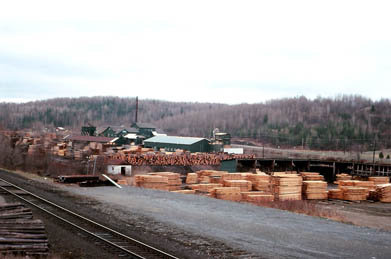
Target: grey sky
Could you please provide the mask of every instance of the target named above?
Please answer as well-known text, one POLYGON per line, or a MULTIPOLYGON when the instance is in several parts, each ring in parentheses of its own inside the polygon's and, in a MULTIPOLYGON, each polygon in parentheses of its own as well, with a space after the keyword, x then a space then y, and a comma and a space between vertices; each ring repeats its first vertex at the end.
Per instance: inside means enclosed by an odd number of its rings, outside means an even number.
POLYGON ((310 98, 335 96, 339 94, 359 94, 375 99, 390 98, 389 90, 391 85, 391 21, 389 1, 235 1, 82 1, 6 1, 0 5, 0 100, 7 101, 24 101, 66 96, 93 96, 100 95, 131 96, 178 101, 201 101, 232 103, 259 102, 274 98, 304 95, 310 98))

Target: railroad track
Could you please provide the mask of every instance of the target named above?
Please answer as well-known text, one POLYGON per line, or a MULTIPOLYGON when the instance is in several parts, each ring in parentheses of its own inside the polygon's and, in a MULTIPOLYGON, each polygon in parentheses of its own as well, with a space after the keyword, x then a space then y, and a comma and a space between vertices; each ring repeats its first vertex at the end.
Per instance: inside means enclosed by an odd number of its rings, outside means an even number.
POLYGON ((64 224, 69 225, 85 235, 91 237, 96 242, 97 240, 99 244, 105 244, 105 247, 112 253, 114 257, 121 258, 178 258, 174 256, 135 239, 125 235, 119 232, 78 214, 26 190, 1 178, 0 179, 0 189, 16 197, 26 203, 50 215, 63 222, 64 224))

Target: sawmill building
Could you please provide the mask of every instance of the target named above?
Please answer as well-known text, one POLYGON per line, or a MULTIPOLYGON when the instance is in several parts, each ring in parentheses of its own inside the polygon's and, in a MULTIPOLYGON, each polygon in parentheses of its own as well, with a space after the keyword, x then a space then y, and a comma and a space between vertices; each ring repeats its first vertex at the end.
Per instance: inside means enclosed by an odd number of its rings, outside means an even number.
POLYGON ((193 152, 191 153, 198 152, 209 152, 210 147, 209 140, 204 138, 186 137, 172 136, 168 136, 158 135, 160 136, 155 136, 144 141, 144 146, 146 147, 153 148, 157 150, 163 149, 167 151, 174 151, 178 149, 193 152))

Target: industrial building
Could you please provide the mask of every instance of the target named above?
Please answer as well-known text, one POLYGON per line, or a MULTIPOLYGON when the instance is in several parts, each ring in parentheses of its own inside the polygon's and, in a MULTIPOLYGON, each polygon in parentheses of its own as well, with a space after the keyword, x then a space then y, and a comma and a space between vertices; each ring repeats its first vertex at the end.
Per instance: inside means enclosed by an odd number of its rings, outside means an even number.
POLYGON ((186 137, 172 136, 168 136, 158 135, 160 136, 155 136, 144 141, 144 146, 158 150, 163 149, 167 151, 174 151, 178 149, 185 150, 193 153, 196 152, 209 152, 210 148, 210 144, 208 140, 204 138, 186 137))
POLYGON ((127 128, 124 126, 106 126, 98 129, 98 136, 113 137, 119 137, 124 136, 130 133, 132 134, 136 134, 138 133, 138 129, 134 128, 127 128))

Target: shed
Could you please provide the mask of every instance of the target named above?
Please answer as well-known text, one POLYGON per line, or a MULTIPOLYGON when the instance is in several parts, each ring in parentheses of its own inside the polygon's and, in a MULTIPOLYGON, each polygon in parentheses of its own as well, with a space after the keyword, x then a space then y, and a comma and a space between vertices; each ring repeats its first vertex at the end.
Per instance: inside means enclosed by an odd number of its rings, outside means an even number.
POLYGON ((120 175, 118 174, 125 176, 131 176, 132 174, 132 166, 130 165, 108 165, 107 167, 107 171, 109 174, 120 175))
POLYGON ((176 149, 180 149, 192 152, 209 152, 209 140, 202 138, 189 137, 171 136, 158 135, 148 139, 144 141, 144 147, 154 148, 155 150, 164 149, 167 151, 175 151, 176 149))

